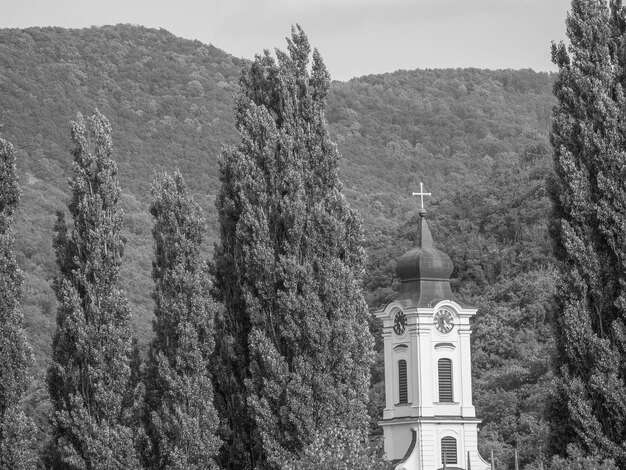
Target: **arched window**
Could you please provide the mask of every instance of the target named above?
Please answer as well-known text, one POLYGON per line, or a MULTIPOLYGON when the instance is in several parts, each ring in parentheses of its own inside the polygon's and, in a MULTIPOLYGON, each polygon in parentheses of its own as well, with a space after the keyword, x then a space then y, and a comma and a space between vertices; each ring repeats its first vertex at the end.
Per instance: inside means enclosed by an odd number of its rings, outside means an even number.
POLYGON ((447 465, 452 464, 457 464, 457 443, 454 437, 447 436, 441 439, 441 455, 442 463, 447 465))
POLYGON ((438 360, 438 373, 439 395, 439 402, 453 402, 452 372, 452 363, 451 359, 445 358, 438 360))
POLYGON ((399 390, 399 404, 404 404, 408 403, 407 373, 407 365, 406 360, 403 359, 398 361, 398 368, 399 390))

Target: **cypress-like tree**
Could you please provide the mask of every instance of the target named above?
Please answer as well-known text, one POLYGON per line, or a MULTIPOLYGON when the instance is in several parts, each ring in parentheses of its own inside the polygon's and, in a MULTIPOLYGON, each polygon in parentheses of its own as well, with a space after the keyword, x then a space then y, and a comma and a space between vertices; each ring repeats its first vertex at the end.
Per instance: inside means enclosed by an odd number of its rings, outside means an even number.
POLYGON ((131 383, 131 362, 132 346, 130 312, 123 292, 118 285, 124 242, 121 234, 123 214, 119 205, 120 191, 117 176, 117 167, 112 157, 111 127, 106 118, 97 111, 89 120, 89 130, 81 114, 70 126, 73 145, 73 177, 70 181, 71 200, 68 206, 74 224, 69 228, 61 211, 57 215, 54 243, 59 272, 52 285, 58 299, 57 328, 53 340, 53 362, 48 371, 48 387, 53 407, 53 440, 50 451, 49 466, 66 469, 120 469, 137 468, 139 464, 134 447, 135 432, 131 426, 131 414, 128 406, 131 383))
POLYGON ((553 233, 556 255, 560 262, 560 277, 555 318, 557 353, 557 376, 550 412, 552 433, 551 446, 555 453, 564 454, 570 442, 587 454, 614 459, 620 468, 626 468, 626 173, 624 77, 624 13, 620 2, 614 1, 609 5, 603 0, 573 0, 571 12, 567 19, 567 32, 571 46, 553 45, 552 54, 559 71, 554 89, 558 102, 553 115, 551 139, 554 150, 554 177, 551 186, 554 214, 553 233))
POLYGON ((155 469, 218 469, 215 460, 222 442, 217 436, 218 419, 213 402, 213 391, 211 379, 211 355, 214 349, 214 318, 217 310, 209 294, 210 285, 206 263, 203 258, 202 246, 205 228, 201 209, 189 194, 181 173, 175 172, 173 177, 166 174, 155 180, 152 190, 152 201, 150 211, 155 220, 153 231, 155 255, 153 266, 155 317, 153 325, 155 337, 151 345, 146 374, 146 429, 150 442, 147 452, 146 466, 155 469))
POLYGON ((18 205, 21 192, 17 180, 15 158, 12 145, 0 137, 0 470, 18 470, 35 468, 34 435, 34 424, 24 413, 21 407, 21 402, 28 385, 28 369, 33 363, 32 352, 23 328, 23 317, 19 307, 21 296, 22 274, 17 264, 13 250, 14 246, 14 236, 12 230, 12 217, 18 205))
POLYGON ((226 468, 278 468, 284 463, 298 458, 315 437, 328 428, 346 427, 364 436, 367 430, 367 402, 372 341, 367 325, 368 312, 360 286, 364 256, 360 220, 342 196, 338 174, 339 153, 329 137, 324 114, 330 79, 319 53, 315 49, 309 74, 310 45, 304 33, 298 26, 288 40, 288 53, 276 49, 277 61, 266 51, 242 72, 235 113, 241 141, 237 147, 223 151, 220 165, 221 189, 217 199, 222 243, 216 247, 214 262, 217 290, 226 309, 218 326, 217 354, 219 362, 216 390, 217 403, 229 430, 222 461, 226 468))

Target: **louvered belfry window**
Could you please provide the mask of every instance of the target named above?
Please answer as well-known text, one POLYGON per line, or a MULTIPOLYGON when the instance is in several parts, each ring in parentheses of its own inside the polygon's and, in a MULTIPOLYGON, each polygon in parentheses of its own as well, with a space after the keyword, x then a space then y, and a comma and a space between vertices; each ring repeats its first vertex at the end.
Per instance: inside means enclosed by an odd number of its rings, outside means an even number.
POLYGON ((407 375, 407 365, 406 360, 403 359, 398 361, 398 367, 399 389, 399 403, 404 404, 408 403, 408 398, 407 375))
POLYGON ((439 394, 439 402, 453 402, 452 372, 452 360, 445 358, 438 361, 438 372, 439 394))
POLYGON ((457 464, 457 446, 456 439, 450 436, 442 438, 441 443, 441 454, 442 464, 445 463, 446 465, 453 464, 457 464))

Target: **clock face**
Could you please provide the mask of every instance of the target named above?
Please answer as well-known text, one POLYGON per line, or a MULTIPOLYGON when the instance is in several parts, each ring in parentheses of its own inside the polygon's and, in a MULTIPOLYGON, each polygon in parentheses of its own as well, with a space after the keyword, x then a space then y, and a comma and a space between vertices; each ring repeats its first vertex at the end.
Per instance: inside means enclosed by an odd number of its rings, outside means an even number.
POLYGON ((441 333, 445 334, 451 331, 454 326, 454 318, 453 314, 449 309, 445 308, 441 308, 434 314, 434 324, 437 330, 441 333))
POLYGON ((394 322, 393 331, 399 336, 403 334, 406 328, 406 317, 403 311, 399 310, 400 311, 397 311, 394 317, 394 322))

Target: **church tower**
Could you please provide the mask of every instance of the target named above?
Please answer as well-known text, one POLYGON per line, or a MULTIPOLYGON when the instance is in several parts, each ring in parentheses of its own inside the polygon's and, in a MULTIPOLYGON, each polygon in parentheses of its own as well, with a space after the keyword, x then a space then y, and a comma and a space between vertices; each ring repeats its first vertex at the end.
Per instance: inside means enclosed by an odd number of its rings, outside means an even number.
POLYGON ((442 468, 457 469, 486 470, 491 466, 479 455, 477 445, 477 425, 481 422, 476 417, 472 399, 470 336, 470 319, 477 310, 455 298, 450 288, 450 278, 453 268, 451 260, 446 254, 436 249, 428 226, 422 201, 414 246, 397 260, 396 271, 401 281, 400 291, 395 300, 375 314, 383 323, 386 404, 380 424, 384 431, 384 445, 387 459, 401 461, 396 465, 395 470, 433 470, 442 468))

